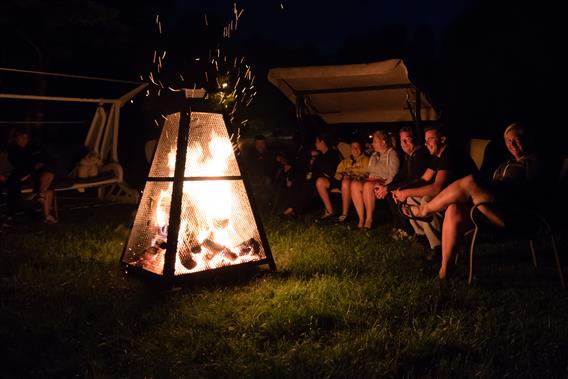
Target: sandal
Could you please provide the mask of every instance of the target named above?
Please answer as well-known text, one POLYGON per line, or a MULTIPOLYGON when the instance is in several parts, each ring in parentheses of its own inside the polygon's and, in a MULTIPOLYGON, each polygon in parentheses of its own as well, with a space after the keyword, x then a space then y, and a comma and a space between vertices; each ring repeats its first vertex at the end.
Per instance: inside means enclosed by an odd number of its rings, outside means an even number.
POLYGON ((430 222, 434 219, 432 215, 424 216, 416 216, 412 210, 413 207, 419 207, 416 205, 411 205, 405 202, 403 202, 398 205, 400 213, 407 218, 411 220, 426 222, 430 222))
POLYGON ((326 210, 324 214, 320 217, 320 220, 326 220, 334 216, 334 213, 332 212, 330 212, 326 210))
POLYGON ((337 221, 340 223, 342 223, 347 219, 347 215, 340 215, 337 219, 337 221))

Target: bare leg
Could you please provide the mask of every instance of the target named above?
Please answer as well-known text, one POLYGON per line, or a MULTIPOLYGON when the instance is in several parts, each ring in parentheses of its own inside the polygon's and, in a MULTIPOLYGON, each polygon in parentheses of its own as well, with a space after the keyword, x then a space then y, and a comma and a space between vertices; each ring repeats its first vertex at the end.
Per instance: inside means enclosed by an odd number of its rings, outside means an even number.
POLYGON ((330 186, 330 181, 326 178, 321 177, 316 180, 316 188, 321 199, 324 204, 327 213, 333 213, 333 207, 330 200, 328 190, 330 186))
POLYGON ((344 178, 342 181, 341 189, 342 205, 342 211, 341 215, 346 216, 348 215, 348 212, 351 201, 351 190, 350 192, 351 184, 351 180, 348 178, 344 178))
POLYGON ((374 183, 370 182, 365 182, 363 190, 363 196, 366 213, 366 217, 364 226, 370 228, 372 225, 372 220, 375 207, 376 198, 374 192, 374 183))
POLYGON ((39 179, 39 192, 40 194, 45 196, 48 191, 50 186, 53 181, 54 177, 54 174, 49 172, 46 172, 42 173, 39 179))
POLYGON ((442 230, 442 260, 439 272, 439 279, 445 279, 447 271, 447 267, 448 263, 458 247, 459 240, 465 231, 466 227, 471 223, 468 214, 471 206, 466 204, 450 204, 445 212, 442 230))
MULTIPOLYGON (((492 193, 478 184, 471 174, 450 184, 428 203, 421 206, 415 213, 418 216, 423 216, 444 210, 451 204, 472 202, 475 205, 484 202, 493 202, 495 199, 492 193)), ((502 215, 497 211, 486 206, 481 206, 479 209, 490 221, 499 226, 504 226, 502 215)))
POLYGON ((53 191, 50 190, 45 192, 44 196, 43 209, 44 217, 46 218, 51 214, 51 210, 53 202, 54 195, 53 191))
POLYGON ((353 181, 351 184, 351 194, 354 206, 355 206, 356 212, 358 216, 358 227, 360 228, 364 226, 364 211, 363 188, 363 182, 359 181, 353 181))

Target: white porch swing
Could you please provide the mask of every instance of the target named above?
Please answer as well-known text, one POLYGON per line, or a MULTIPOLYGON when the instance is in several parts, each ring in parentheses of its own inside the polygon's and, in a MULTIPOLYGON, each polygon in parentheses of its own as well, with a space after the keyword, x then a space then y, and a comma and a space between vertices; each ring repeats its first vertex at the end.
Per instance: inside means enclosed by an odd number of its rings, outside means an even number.
MULTIPOLYGON (((75 180, 54 187, 55 193, 63 191, 76 190, 82 192, 88 188, 97 188, 97 198, 118 202, 123 202, 137 204, 139 199, 139 192, 129 187, 124 181, 123 169, 118 157, 118 146, 120 119, 120 110, 125 104, 146 87, 148 83, 131 82, 118 80, 71 75, 50 73, 34 71, 0 68, 0 71, 6 71, 72 78, 124 83, 137 85, 135 88, 118 98, 110 99, 28 95, 9 93, 0 93, 0 99, 5 99, 39 101, 53 101, 73 103, 92 103, 97 105, 83 145, 90 151, 97 153, 103 162, 100 172, 104 174, 89 178, 75 180)), ((32 193, 32 188, 24 188, 21 193, 32 193)), ((53 207, 57 208, 56 195, 53 207)))

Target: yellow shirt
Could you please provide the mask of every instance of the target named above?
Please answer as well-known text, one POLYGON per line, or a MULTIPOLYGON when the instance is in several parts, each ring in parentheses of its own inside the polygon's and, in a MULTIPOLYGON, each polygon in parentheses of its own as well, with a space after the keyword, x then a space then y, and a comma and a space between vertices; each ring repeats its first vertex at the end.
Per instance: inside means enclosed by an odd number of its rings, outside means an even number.
POLYGON ((369 158, 365 154, 361 154, 358 158, 352 159, 351 157, 343 159, 339 164, 336 171, 336 177, 339 175, 344 176, 348 176, 352 178, 362 178, 368 176, 368 166, 369 158))

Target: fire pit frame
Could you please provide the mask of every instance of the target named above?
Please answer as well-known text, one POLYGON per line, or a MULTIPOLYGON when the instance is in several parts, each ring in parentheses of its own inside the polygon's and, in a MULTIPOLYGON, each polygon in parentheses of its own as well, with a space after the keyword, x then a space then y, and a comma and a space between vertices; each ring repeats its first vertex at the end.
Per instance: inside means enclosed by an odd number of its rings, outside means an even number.
MULTIPOLYGON (((130 236, 132 232, 132 226, 120 259, 121 265, 127 274, 133 273, 151 279, 156 279, 170 285, 193 279, 215 275, 236 270, 241 270, 267 264, 271 271, 276 271, 276 267, 263 225, 260 221, 260 216, 257 210, 252 193, 252 189, 243 170, 238 151, 234 154, 241 176, 200 176, 184 177, 191 118, 191 104, 187 100, 185 110, 180 112, 180 116, 175 165, 169 217, 168 234, 164 259, 164 267, 162 275, 146 270, 142 267, 123 262, 130 236), (175 275, 175 266, 181 218, 181 209, 183 194, 183 186, 185 181, 204 181, 206 180, 242 180, 258 231, 265 254, 265 258, 256 261, 252 261, 190 273, 175 275)), ((171 177, 149 177, 146 182, 172 182, 171 177)), ((226 115, 222 115, 226 129, 229 124, 226 115)))

